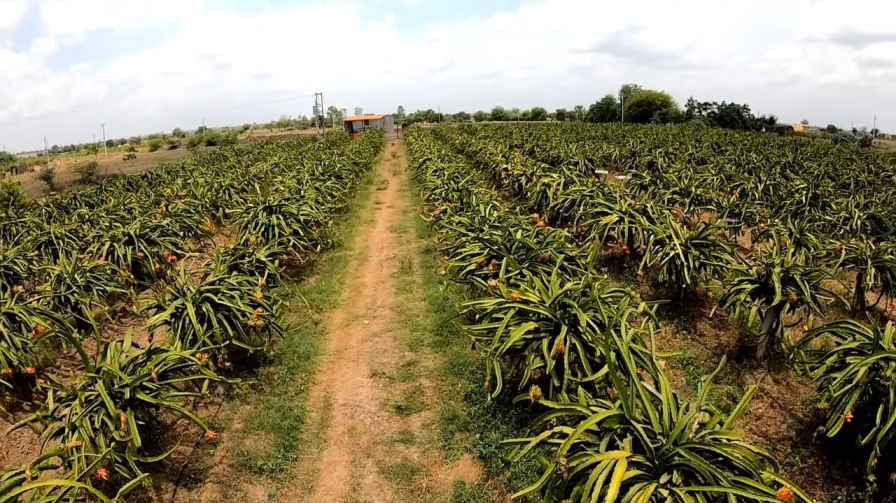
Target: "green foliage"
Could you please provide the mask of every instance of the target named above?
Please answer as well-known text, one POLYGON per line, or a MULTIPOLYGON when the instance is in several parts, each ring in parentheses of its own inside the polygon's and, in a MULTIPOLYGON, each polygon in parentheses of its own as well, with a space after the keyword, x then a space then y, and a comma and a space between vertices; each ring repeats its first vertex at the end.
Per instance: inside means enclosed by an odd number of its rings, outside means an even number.
POLYGON ((274 286, 280 283, 280 272, 281 266, 279 258, 286 254, 286 248, 281 245, 274 244, 252 247, 235 244, 220 248, 214 256, 213 270, 221 274, 235 274, 265 278, 267 286, 274 286))
POLYGON ((24 244, 19 245, 7 246, 0 244, 0 295, 9 293, 15 290, 24 290, 25 286, 24 284, 33 271, 33 265, 36 258, 36 254, 33 250, 29 250, 24 244))
POLYGON ((14 388, 16 384, 30 387, 35 383, 36 371, 39 366, 39 350, 41 346, 47 346, 46 342, 60 335, 66 335, 72 330, 61 317, 33 301, 29 301, 19 295, 5 294, 0 299, 0 392, 4 388, 14 388), (28 368, 35 369, 35 373, 25 372, 28 368))
POLYGON ((884 329, 877 325, 869 327, 852 320, 844 320, 821 326, 807 333, 796 348, 797 361, 816 383, 820 393, 819 406, 825 417, 824 434, 830 438, 844 437, 855 442, 863 452, 867 452, 866 477, 872 488, 876 487, 882 458, 892 462, 891 442, 896 430, 896 325, 888 323, 884 329))
POLYGON ((590 106, 585 117, 585 121, 593 123, 597 123, 618 122, 621 117, 621 108, 618 100, 613 94, 609 94, 590 106))
MULTIPOLYGON (((813 262, 824 255, 815 251, 828 220, 805 225, 798 213, 817 206, 826 182, 802 179, 774 184, 755 176, 768 167, 748 164, 740 145, 726 155, 725 142, 733 133, 707 129, 629 126, 486 125, 415 129, 408 133, 409 163, 431 212, 429 222, 439 235, 440 250, 446 257, 442 273, 467 286, 474 300, 464 303, 463 325, 485 357, 487 394, 494 400, 509 384, 523 389, 514 402, 549 410, 531 426, 532 437, 509 441, 521 447, 510 466, 535 456, 543 465, 542 477, 516 496, 541 497, 546 501, 811 501, 805 493, 778 475, 770 454, 744 440, 734 427, 756 389, 752 389, 729 411, 709 402, 711 376, 703 382, 694 398, 674 393, 653 349, 653 311, 627 289, 619 289, 600 279, 602 259, 622 259, 622 263, 643 254, 643 268, 682 290, 721 279, 733 260, 729 232, 761 221, 766 225, 753 232, 756 250, 742 250, 725 304, 778 337, 764 345, 776 349, 785 315, 821 310, 821 273, 813 262), (793 197, 775 197, 782 184, 791 184, 793 197), (774 241, 777 234, 793 232, 795 242, 774 241)), ((644 91, 631 85, 623 91, 631 100, 644 91)))
POLYGON ((718 276, 733 260, 730 248, 723 237, 724 229, 717 225, 703 221, 681 221, 668 214, 654 226, 641 263, 641 270, 654 271, 660 284, 669 288, 676 293, 679 300, 683 300, 686 294, 693 291, 701 284, 718 276))
POLYGON ((0 151, 0 168, 8 166, 13 164, 18 161, 18 157, 14 154, 4 151, 0 151))
POLYGON ((89 161, 75 167, 78 183, 85 184, 96 184, 99 180, 99 165, 97 161, 89 161))
POLYGON ((576 399, 566 403, 546 401, 540 403, 549 410, 532 425, 543 432, 534 436, 510 441, 521 446, 513 459, 518 460, 543 445, 548 452, 540 457, 545 473, 536 483, 513 496, 518 497, 542 491, 545 501, 724 501, 777 501, 776 492, 786 486, 803 502, 813 501, 792 484, 774 474, 775 464, 770 454, 743 441, 735 429, 735 423, 744 412, 757 388, 751 388, 731 411, 723 412, 707 403, 711 382, 719 370, 702 380, 694 401, 683 401, 672 389, 667 377, 660 371, 656 385, 643 381, 634 368, 612 362, 610 374, 617 399, 594 399, 581 392, 576 399))
POLYGON ((82 329, 96 329, 101 322, 108 318, 109 303, 111 299, 129 293, 125 287, 129 279, 129 275, 124 275, 109 262, 78 255, 61 254, 55 264, 43 266, 41 273, 46 279, 44 283, 38 287, 38 298, 41 303, 61 315, 69 317, 74 325, 82 329))
POLYGON ((156 139, 150 140, 147 145, 148 146, 148 150, 149 152, 153 152, 157 151, 162 147, 163 143, 162 139, 156 139))
POLYGON ((779 345, 783 338, 785 318, 807 311, 822 314, 821 283, 828 275, 812 263, 810 256, 785 245, 756 254, 734 267, 724 293, 719 300, 719 305, 730 310, 735 316, 757 331, 759 337, 756 352, 757 359, 761 361, 770 356, 779 356, 779 345))
POLYGON ((47 166, 40 169, 37 177, 41 182, 45 183, 50 190, 56 190, 56 177, 55 168, 51 166, 47 166))
MULTIPOLYGON (((66 449, 63 447, 43 454, 29 464, 8 470, 0 475, 0 501, 9 502, 50 503, 84 501, 97 501, 101 503, 113 503, 111 499, 87 482, 88 474, 75 475, 53 478, 63 466, 66 449)), ((114 501, 121 501, 142 482, 146 480, 147 475, 125 485, 117 491, 114 501)), ((100 456, 89 469, 93 469, 103 460, 100 456)))
POLYGON ((677 105, 671 95, 663 91, 642 89, 633 93, 624 103, 624 108, 625 120, 629 122, 639 123, 662 122, 674 122, 675 114, 679 112, 677 105))
POLYGON ((556 269, 549 275, 536 275, 524 270, 523 276, 515 281, 509 281, 503 276, 497 278, 494 295, 465 303, 465 313, 474 320, 466 328, 475 342, 484 349, 488 365, 488 381, 494 380, 492 395, 496 396, 502 391, 507 372, 504 368, 508 363, 522 365, 519 388, 538 384, 539 392, 559 400, 575 393, 580 383, 598 381, 606 378, 608 353, 621 346, 616 340, 628 340, 631 336, 626 327, 629 319, 649 313, 646 306, 640 303, 632 293, 624 289, 611 287, 605 281, 588 277, 571 280, 563 278, 556 269))
POLYGON ((492 109, 490 116, 490 120, 495 121, 506 121, 511 119, 510 114, 503 108, 505 107, 497 106, 492 109))
POLYGON ((238 142, 238 133, 235 131, 218 131, 205 128, 199 128, 196 133, 190 136, 187 140, 187 148, 194 148, 201 146, 211 147, 218 146, 233 145, 238 142))
POLYGON ((164 412, 183 417, 208 430, 204 422, 187 407, 187 399, 204 395, 209 382, 220 379, 192 352, 154 346, 138 350, 133 350, 130 336, 107 345, 100 362, 70 386, 57 384, 52 387, 48 401, 41 410, 14 426, 18 428, 33 424, 43 426, 42 438, 45 453, 53 446, 62 446, 63 469, 76 479, 87 481, 104 492, 123 487, 145 476, 144 465, 166 458, 172 451, 158 452, 157 439, 161 432, 160 413, 164 412))
POLYGON ((0 180, 0 209, 5 209, 20 208, 26 204, 26 198, 21 183, 10 177, 3 176, 0 180))
POLYGON ((293 194, 282 192, 265 193, 260 190, 252 196, 245 206, 235 211, 234 219, 241 233, 241 243, 246 246, 254 247, 263 244, 279 245, 295 252, 301 257, 320 250, 321 241, 320 228, 323 207, 315 207, 295 198, 293 194))
POLYGON ((854 315, 864 314, 868 309, 866 298, 867 292, 879 290, 878 303, 884 294, 891 296, 896 294, 896 243, 888 242, 875 242, 868 239, 854 239, 839 243, 835 246, 840 255, 836 263, 836 267, 844 271, 856 273, 852 299, 852 309, 854 315))
POLYGON ((239 361, 268 347, 274 337, 281 337, 283 332, 278 316, 278 305, 266 291, 265 279, 242 275, 213 272, 199 279, 193 279, 187 271, 181 268, 168 286, 148 307, 153 314, 147 322, 147 329, 154 333, 164 327, 168 337, 183 347, 213 350, 220 365, 228 366, 234 361, 239 361))
MULTIPOLYGON (((383 144, 383 135, 367 134, 357 141, 335 132, 324 138, 262 143, 196 153, 190 160, 164 166, 140 175, 113 178, 75 192, 44 197, 27 206, 15 204, 0 209, 0 392, 5 406, 10 400, 36 402, 26 407, 37 414, 16 425, 43 430, 45 454, 24 467, 10 469, 0 474, 0 501, 121 501, 134 488, 148 483, 148 466, 165 458, 171 447, 161 433, 170 426, 161 422, 182 415, 206 428, 194 411, 195 401, 209 394, 207 382, 219 379, 209 369, 213 364, 225 369, 244 356, 263 357, 271 339, 282 333, 278 305, 266 288, 277 283, 287 249, 279 242, 251 248, 236 245, 215 255, 213 262, 181 261, 190 249, 209 245, 203 241, 222 227, 232 227, 234 213, 252 202, 261 185, 284 196, 283 201, 303 208, 307 228, 296 232, 318 236, 346 205, 363 173, 371 167, 383 144), (101 322, 149 305, 149 345, 140 350, 134 340, 101 333, 101 322), (47 362, 72 350, 81 358, 73 363, 67 355, 59 369, 47 362), (82 337, 94 331, 97 341, 86 348, 82 337), (169 271, 179 271, 168 284, 169 271), (154 337, 164 327, 165 337, 154 337)), ((293 360, 308 354, 304 339, 290 341, 293 360)), ((304 261, 313 259, 318 243, 305 249, 304 261)))
POLYGON ((699 120, 716 127, 731 129, 751 131, 759 131, 765 128, 773 128, 778 120, 773 116, 756 117, 748 105, 722 101, 721 103, 715 102, 700 102, 691 97, 686 104, 683 119, 687 121, 699 120))

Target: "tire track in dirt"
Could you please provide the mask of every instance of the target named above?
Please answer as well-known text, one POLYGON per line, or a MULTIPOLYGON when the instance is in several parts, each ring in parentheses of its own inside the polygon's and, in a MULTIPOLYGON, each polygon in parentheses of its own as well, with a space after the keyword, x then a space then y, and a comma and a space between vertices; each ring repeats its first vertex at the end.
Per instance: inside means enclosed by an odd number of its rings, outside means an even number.
POLYGON ((409 488, 423 487, 428 495, 448 495, 455 479, 475 477, 477 470, 467 458, 449 468, 438 450, 431 447, 393 441, 402 435, 431 438, 432 413, 427 408, 404 410, 394 400, 397 393, 414 403, 434 403, 433 390, 425 378, 402 384, 389 379, 409 364, 409 356, 400 339, 404 301, 399 297, 396 275, 408 273, 401 270, 401 262, 414 261, 414 233, 401 233, 399 227, 411 209, 407 189, 407 176, 402 146, 395 141, 388 145, 378 170, 373 213, 363 224, 350 248, 354 253, 347 270, 347 277, 340 304, 325 315, 326 339, 322 363, 309 394, 310 426, 306 433, 308 444, 313 445, 297 463, 292 480, 280 493, 279 502, 386 502, 407 500, 408 480, 397 480, 394 467, 408 467, 399 461, 406 460, 421 472, 409 488))

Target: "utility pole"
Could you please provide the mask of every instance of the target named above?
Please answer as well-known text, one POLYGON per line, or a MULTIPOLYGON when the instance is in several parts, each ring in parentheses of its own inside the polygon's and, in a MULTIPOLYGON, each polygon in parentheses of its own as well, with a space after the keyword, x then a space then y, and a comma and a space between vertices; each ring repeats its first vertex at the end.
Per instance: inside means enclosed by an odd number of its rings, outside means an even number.
POLYGON ((876 139, 877 128, 876 126, 877 120, 877 116, 875 113, 873 120, 872 136, 872 140, 876 139))
POLYGON ((315 107, 318 117, 318 124, 320 131, 321 136, 325 130, 325 126, 324 117, 325 117, 323 93, 318 92, 314 94, 315 100, 315 107))
POLYGON ((621 88, 620 91, 620 97, 621 117, 621 123, 624 124, 624 98, 625 98, 623 90, 625 88, 621 88))
POLYGON ((47 139, 45 135, 44 137, 45 152, 46 160, 46 168, 49 169, 50 167, 50 160, 48 146, 47 139))
POLYGON ((101 124, 103 134, 103 138, 104 156, 108 156, 108 149, 106 141, 107 141, 106 138, 105 123, 101 124))

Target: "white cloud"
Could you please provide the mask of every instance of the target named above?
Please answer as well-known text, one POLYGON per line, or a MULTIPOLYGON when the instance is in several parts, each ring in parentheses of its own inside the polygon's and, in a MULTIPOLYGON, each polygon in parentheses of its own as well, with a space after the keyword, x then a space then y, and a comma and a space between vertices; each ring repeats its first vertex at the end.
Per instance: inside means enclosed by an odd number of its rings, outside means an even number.
POLYGON ((92 31, 105 29, 122 30, 132 30, 147 26, 177 22, 181 19, 201 12, 202 4, 201 0, 76 0, 41 0, 39 4, 41 16, 50 34, 57 35, 79 36, 92 31))
MULTIPOLYGON (((657 1, 637 5, 576 0, 531 0, 519 8, 480 17, 432 23, 409 30, 385 6, 379 19, 364 18, 362 5, 353 0, 238 11, 193 0, 120 1, 108 0, 45 0, 39 3, 45 30, 24 53, 4 47, 1 23, 0 35, 0 140, 9 145, 36 146, 47 133, 58 143, 85 141, 100 122, 107 122, 114 136, 197 125, 204 117, 212 125, 271 119, 276 115, 310 113, 313 92, 323 90, 327 104, 383 111, 393 110, 400 103, 411 109, 441 106, 444 111, 489 108, 494 105, 560 107, 591 102, 627 81, 665 89, 683 101, 689 96, 747 102, 757 111, 795 120, 805 117, 814 122, 868 123, 875 110, 896 109, 896 96, 889 90, 896 74, 895 28, 886 25, 896 11, 889 3, 867 1, 860 5, 824 0, 770 1, 736 3, 701 0, 682 3, 657 1), (167 27, 170 35, 146 48, 106 61, 54 68, 45 61, 61 46, 106 31, 129 33, 156 26, 167 27)), ((0 20, 6 8, 20 23, 25 7, 12 11, 13 0, 2 0, 0 20)), ((885 128, 896 129, 896 118, 880 117, 885 128)))
POLYGON ((26 13, 28 5, 26 0, 3 0, 0 4, 0 36, 9 31, 13 30, 18 24, 26 13))

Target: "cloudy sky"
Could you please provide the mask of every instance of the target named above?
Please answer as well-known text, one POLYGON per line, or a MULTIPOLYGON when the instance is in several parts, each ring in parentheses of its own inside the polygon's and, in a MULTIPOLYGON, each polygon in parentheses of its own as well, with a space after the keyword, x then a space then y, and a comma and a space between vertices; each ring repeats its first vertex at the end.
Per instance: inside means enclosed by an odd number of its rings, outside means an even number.
POLYGON ((441 107, 442 112, 540 105, 550 109, 590 103, 627 81, 666 90, 682 103, 691 95, 702 99, 747 102, 759 113, 774 113, 784 120, 870 127, 876 112, 880 129, 896 131, 896 1, 799 0, 777 1, 675 0, 613 2, 592 0, 367 0, 0 0, 0 147, 15 150, 38 148, 46 135, 50 144, 89 142, 104 122, 111 138, 208 124, 212 126, 271 120, 281 115, 311 114, 314 91, 324 91, 326 104, 388 113, 401 103, 409 110, 441 107))

